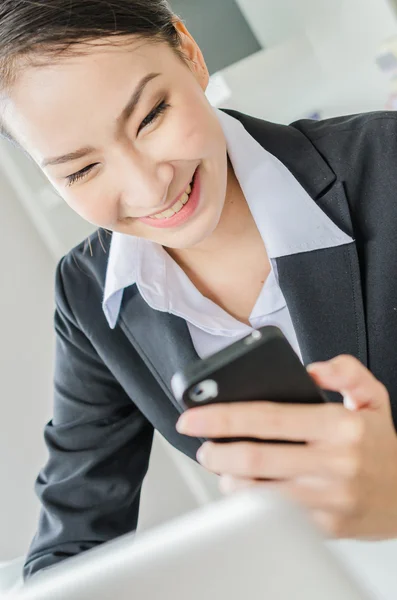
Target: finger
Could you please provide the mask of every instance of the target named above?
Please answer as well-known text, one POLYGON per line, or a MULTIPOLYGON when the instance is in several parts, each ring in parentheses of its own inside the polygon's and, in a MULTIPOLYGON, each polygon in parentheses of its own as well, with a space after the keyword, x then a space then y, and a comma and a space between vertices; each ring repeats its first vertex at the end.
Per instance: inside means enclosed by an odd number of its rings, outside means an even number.
POLYGON ((311 364, 306 368, 319 387, 340 392, 354 409, 369 408, 375 409, 390 406, 389 396, 385 387, 381 382, 376 379, 372 373, 353 356, 341 355, 329 361, 311 364))
POLYGON ((306 483, 306 489, 301 485, 294 484, 290 481, 263 480, 237 477, 229 475, 224 475, 220 478, 219 487, 224 494, 230 494, 244 489, 253 488, 261 488, 269 490, 277 491, 306 507, 312 509, 330 510, 333 507, 329 497, 329 485, 320 479, 311 478, 310 482, 314 489, 308 488, 306 483))
POLYGON ((271 482, 274 488, 287 495, 293 500, 305 507, 311 510, 324 511, 335 516, 345 516, 351 514, 354 502, 351 493, 343 486, 337 484, 334 480, 318 477, 304 477, 299 480, 295 480, 282 482, 271 482))
POLYGON ((221 403, 187 410, 180 418, 177 427, 179 432, 198 437, 204 437, 212 439, 230 437, 247 437, 265 440, 280 440, 301 442, 328 439, 337 428, 340 417, 349 412, 342 405, 330 404, 307 405, 303 404, 289 404, 259 401, 249 401, 236 403, 221 403))
POLYGON ((222 475, 219 480, 219 490, 224 494, 230 494, 241 490, 250 488, 254 487, 263 486, 264 482, 257 480, 249 478, 237 477, 230 475, 222 475))
POLYGON ((327 455, 326 451, 309 446, 298 446, 278 444, 267 444, 243 442, 236 443, 218 444, 211 442, 205 442, 197 455, 199 462, 207 469, 216 473, 233 475, 238 477, 268 479, 280 479, 291 478, 304 475, 321 475, 326 471, 327 455))
POLYGON ((350 513, 351 499, 347 493, 341 488, 334 486, 333 482, 319 477, 306 477, 301 479, 301 481, 273 481, 275 480, 264 481, 227 475, 223 475, 220 479, 219 483, 219 487, 222 493, 229 494, 245 489, 252 488, 260 488, 272 490, 276 490, 302 506, 312 511, 319 511, 322 515, 326 514, 336 516, 344 516, 350 513))

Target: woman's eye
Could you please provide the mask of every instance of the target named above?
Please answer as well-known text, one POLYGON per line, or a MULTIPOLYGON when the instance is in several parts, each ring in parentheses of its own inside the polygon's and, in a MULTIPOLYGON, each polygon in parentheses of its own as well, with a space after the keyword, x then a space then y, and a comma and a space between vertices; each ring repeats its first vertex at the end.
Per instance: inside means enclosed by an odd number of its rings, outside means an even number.
MULTIPOLYGON (((138 133, 145 127, 152 123, 171 106, 164 100, 152 110, 142 122, 138 130, 138 133)), ((71 186, 78 181, 83 179, 92 169, 98 163, 90 165, 79 171, 73 174, 66 177, 67 186, 71 186)))
POLYGON ((152 110, 142 122, 138 130, 138 134, 144 127, 152 123, 163 113, 171 106, 163 100, 159 105, 152 110))
POLYGON ((68 186, 72 185, 78 181, 84 178, 92 169, 95 165, 95 164, 88 166, 81 170, 73 174, 66 177, 67 183, 68 186))

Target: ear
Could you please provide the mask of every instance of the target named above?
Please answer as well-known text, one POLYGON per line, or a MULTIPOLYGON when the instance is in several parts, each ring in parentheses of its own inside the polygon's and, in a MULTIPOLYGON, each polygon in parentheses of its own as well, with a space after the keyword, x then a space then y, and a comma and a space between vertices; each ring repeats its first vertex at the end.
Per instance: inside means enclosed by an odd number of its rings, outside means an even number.
POLYGON ((181 42, 181 50, 187 59, 188 65, 205 92, 209 82, 209 72, 200 48, 182 21, 175 19, 174 22, 174 27, 178 32, 181 42))

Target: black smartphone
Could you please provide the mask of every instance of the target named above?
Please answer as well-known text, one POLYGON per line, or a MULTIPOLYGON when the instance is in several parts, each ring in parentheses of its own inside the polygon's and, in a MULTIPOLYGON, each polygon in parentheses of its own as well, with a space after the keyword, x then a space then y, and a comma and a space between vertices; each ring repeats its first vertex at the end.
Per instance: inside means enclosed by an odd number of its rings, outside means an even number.
MULTIPOLYGON (((175 373, 171 381, 172 390, 178 402, 186 409, 221 402, 263 401, 294 403, 323 403, 327 401, 325 393, 315 384, 281 330, 273 326, 265 326, 254 331, 249 335, 207 358, 196 361, 182 370, 175 373)), ((229 439, 216 441, 233 441, 229 439)))

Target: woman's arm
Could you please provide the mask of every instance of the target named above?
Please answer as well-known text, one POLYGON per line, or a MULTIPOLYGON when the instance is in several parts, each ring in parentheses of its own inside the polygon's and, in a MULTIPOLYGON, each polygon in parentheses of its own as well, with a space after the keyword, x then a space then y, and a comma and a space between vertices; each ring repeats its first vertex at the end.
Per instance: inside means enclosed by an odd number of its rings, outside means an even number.
POLYGON ((153 427, 140 412, 101 360, 90 342, 78 326, 68 303, 63 283, 61 262, 57 269, 56 286, 56 308, 55 319, 56 341, 54 417, 45 427, 45 438, 49 454, 48 462, 36 480, 36 491, 42 504, 39 526, 30 548, 24 569, 24 577, 28 578, 38 571, 136 528, 142 481, 147 471, 153 436, 153 427))

